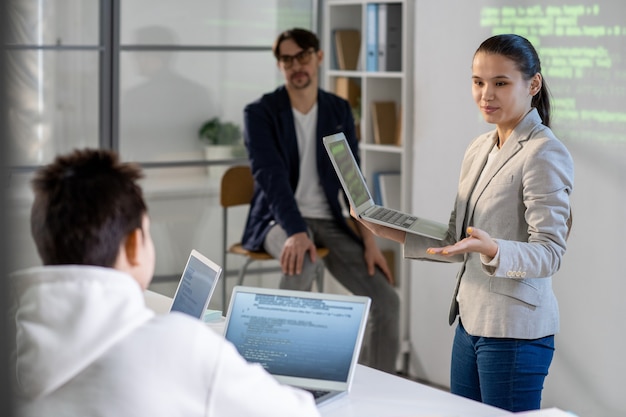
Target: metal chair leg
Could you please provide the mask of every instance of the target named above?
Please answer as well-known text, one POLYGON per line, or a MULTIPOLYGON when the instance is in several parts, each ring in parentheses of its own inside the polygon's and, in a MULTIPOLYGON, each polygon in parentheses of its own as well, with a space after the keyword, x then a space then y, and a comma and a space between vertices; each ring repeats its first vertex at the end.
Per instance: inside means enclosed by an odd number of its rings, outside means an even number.
POLYGON ((317 269, 316 273, 317 277, 316 276, 317 289, 320 293, 324 292, 324 275, 325 269, 324 265, 321 261, 317 266, 316 269, 317 269))
POLYGON ((243 282, 245 274, 250 263, 252 263, 254 260, 250 258, 247 258, 245 263, 244 264, 240 269, 238 276, 238 280, 237 281, 238 285, 243 285, 243 282))

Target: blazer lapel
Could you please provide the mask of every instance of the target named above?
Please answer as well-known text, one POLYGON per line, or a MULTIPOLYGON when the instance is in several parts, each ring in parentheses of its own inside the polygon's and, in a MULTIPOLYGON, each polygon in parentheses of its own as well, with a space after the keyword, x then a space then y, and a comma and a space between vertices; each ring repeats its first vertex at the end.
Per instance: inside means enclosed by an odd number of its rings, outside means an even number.
POLYGON ((468 155, 472 160, 471 166, 461 180, 459 188, 459 196, 456 209, 457 211, 456 222, 457 240, 462 239, 465 235, 465 230, 468 225, 466 219, 469 218, 469 213, 473 212, 473 207, 469 206, 471 197, 479 177, 486 163, 488 155, 492 148, 494 141, 493 135, 478 146, 475 151, 474 156, 468 155))
POLYGON ((298 142, 296 136, 294 117, 289 97, 286 89, 282 86, 277 104, 276 112, 280 121, 279 126, 282 131, 278 138, 280 142, 278 147, 279 151, 283 153, 283 157, 287 165, 289 173, 291 187, 295 190, 299 180, 299 151, 298 142))
POLYGON ((518 125, 497 154, 493 162, 485 173, 480 183, 477 182, 484 167, 489 153, 492 149, 491 145, 494 141, 487 141, 482 145, 477 153, 477 157, 468 174, 471 186, 468 189, 465 215, 463 219, 462 227, 460 236, 464 236, 464 230, 468 226, 467 221, 472 218, 476 203, 493 178, 502 168, 506 164, 522 149, 523 143, 529 139, 533 127, 541 123, 537 112, 534 108, 518 125), (522 136, 518 132, 528 132, 522 136))
MULTIPOLYGON (((514 157, 523 147, 523 142, 527 141, 530 137, 534 127, 541 124, 541 120, 536 109, 532 109, 516 127, 497 154, 494 160, 485 174, 480 184, 474 183, 474 191, 475 195, 471 200, 476 202, 494 177, 510 159, 514 157), (523 135, 520 135, 520 132, 527 132, 523 135)), ((468 213, 473 214, 473 206, 468 213)), ((475 180, 476 181, 480 175, 480 170, 475 180)), ((486 161, 488 152, 484 156, 486 161)))

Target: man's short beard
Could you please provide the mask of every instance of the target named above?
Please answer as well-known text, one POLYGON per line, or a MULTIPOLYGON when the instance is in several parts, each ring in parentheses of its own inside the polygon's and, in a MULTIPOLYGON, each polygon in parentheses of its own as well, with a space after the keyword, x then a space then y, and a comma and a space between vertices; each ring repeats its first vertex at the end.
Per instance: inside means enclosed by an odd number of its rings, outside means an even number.
POLYGON ((303 84, 297 84, 293 82, 293 76, 292 79, 292 86, 296 89, 305 89, 309 87, 312 83, 312 81, 311 77, 307 76, 307 81, 303 84))

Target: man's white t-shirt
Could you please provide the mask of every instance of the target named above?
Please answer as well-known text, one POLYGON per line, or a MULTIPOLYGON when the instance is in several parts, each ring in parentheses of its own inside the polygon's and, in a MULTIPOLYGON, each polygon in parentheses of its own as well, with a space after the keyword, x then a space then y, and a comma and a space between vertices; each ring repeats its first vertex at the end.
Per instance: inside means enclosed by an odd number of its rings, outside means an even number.
POLYGON ((308 113, 304 114, 293 108, 294 121, 299 152, 300 164, 300 168, 299 181, 296 189, 295 198, 302 216, 306 218, 314 218, 331 219, 332 215, 325 195, 323 189, 320 184, 317 168, 316 142, 317 120, 318 107, 316 103, 308 113))

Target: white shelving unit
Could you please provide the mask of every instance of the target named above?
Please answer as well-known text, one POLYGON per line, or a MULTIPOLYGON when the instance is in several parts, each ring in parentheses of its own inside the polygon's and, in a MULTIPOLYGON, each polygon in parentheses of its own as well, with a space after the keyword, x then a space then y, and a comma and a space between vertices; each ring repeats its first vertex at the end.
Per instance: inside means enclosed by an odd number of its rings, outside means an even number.
MULTIPOLYGON (((336 80, 342 77, 350 79, 360 90, 360 105, 352 106, 359 108, 360 120, 357 124, 357 128, 360 133, 360 145, 361 168, 370 188, 373 189, 374 173, 384 171, 398 171, 400 175, 400 200, 394 208, 409 211, 411 201, 412 147, 413 61, 412 50, 413 0, 387 1, 339 0, 326 0, 323 5, 323 25, 321 37, 326 56, 324 61, 323 84, 326 90, 336 92, 336 80), (400 71, 368 71, 366 61, 368 29, 368 4, 393 4, 401 6, 401 67, 400 71), (400 121, 400 145, 384 145, 375 143, 371 106, 373 102, 390 101, 395 102, 400 121), (361 32, 358 63, 354 70, 345 70, 339 69, 336 55, 335 30, 355 29, 361 32)), ((399 366, 405 368, 409 350, 409 332, 408 319, 410 295, 409 286, 409 269, 402 257, 401 246, 395 243, 379 239, 379 244, 382 249, 393 250, 395 254, 395 277, 398 284, 397 289, 402 301, 400 331, 403 342, 398 360, 399 366)))

